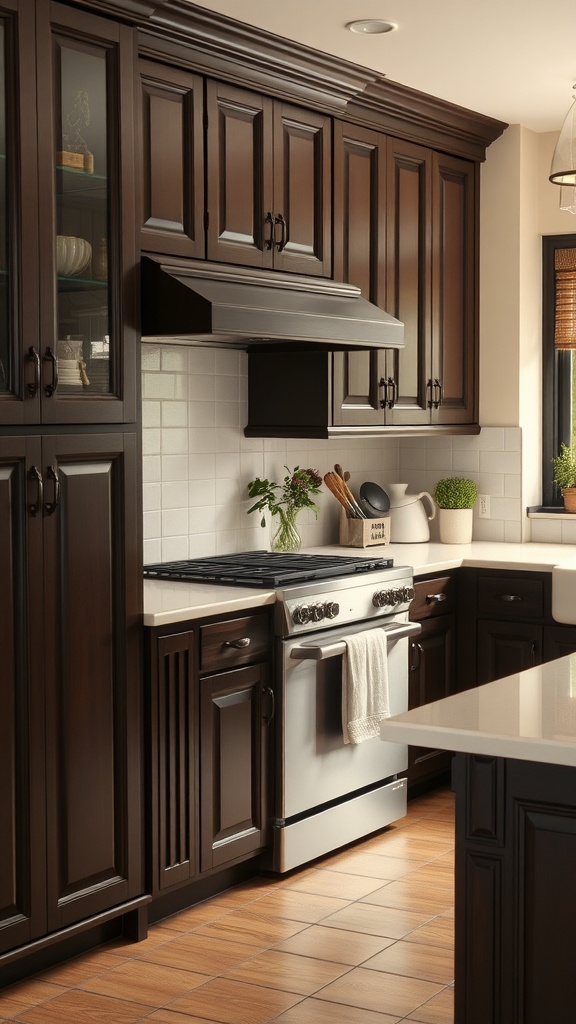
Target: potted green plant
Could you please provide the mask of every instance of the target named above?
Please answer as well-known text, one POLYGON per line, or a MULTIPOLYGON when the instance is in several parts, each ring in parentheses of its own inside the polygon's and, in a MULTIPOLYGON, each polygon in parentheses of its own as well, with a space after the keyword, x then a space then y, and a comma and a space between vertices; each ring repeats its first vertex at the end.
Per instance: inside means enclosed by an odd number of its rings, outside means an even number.
POLYGON ((477 499, 477 486, 473 480, 459 477, 452 477, 439 480, 435 486, 434 499, 438 507, 439 534, 442 543, 470 543, 472 539, 473 515, 473 507, 477 499))
POLYGON ((561 443, 560 452, 558 456, 552 458, 553 473, 554 481, 560 489, 563 497, 564 507, 567 512, 576 512, 576 447, 561 443))
POLYGON ((266 526, 265 511, 270 511, 272 518, 272 529, 271 546, 272 550, 282 552, 298 551, 302 543, 297 522, 298 512, 303 508, 310 508, 317 517, 319 509, 313 498, 320 493, 322 478, 316 469, 301 469, 298 465, 291 471, 285 465, 288 474, 281 484, 257 477, 248 484, 248 497, 258 499, 248 510, 248 515, 256 510, 262 512, 261 525, 266 526))

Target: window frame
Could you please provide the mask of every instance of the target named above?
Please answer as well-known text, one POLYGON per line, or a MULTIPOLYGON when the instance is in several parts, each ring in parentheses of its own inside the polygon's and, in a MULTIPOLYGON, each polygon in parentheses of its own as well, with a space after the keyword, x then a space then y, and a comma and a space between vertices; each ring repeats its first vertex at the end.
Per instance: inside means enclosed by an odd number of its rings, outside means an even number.
POLYGON ((544 508, 559 509, 563 507, 562 494, 553 482, 552 457, 558 454, 561 442, 570 443, 570 424, 571 412, 569 367, 573 358, 569 352, 558 352, 554 349, 555 285, 554 254, 557 249, 576 248, 576 233, 544 236, 542 242, 542 456, 542 504, 544 508))

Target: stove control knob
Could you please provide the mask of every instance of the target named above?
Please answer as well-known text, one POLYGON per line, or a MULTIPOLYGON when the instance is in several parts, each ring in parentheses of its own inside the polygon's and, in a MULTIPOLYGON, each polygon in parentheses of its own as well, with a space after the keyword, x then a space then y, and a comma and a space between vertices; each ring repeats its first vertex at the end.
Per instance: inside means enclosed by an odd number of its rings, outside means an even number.
POLYGON ((311 620, 313 622, 319 622, 323 620, 325 612, 323 605, 317 603, 310 606, 311 620))
POLYGON ((338 603, 334 602, 326 602, 324 605, 324 615, 329 619, 333 619, 339 614, 340 608, 338 603))
POLYGON ((304 625, 309 623, 311 618, 310 608, 306 605, 305 605, 295 607, 292 613, 293 622, 298 625, 304 625))
POLYGON ((396 602, 395 591, 386 590, 374 593, 372 602, 375 607, 384 607, 394 605, 396 602))
POLYGON ((403 595, 403 599, 405 602, 409 602, 413 600, 415 596, 414 586, 406 586, 402 588, 403 595))

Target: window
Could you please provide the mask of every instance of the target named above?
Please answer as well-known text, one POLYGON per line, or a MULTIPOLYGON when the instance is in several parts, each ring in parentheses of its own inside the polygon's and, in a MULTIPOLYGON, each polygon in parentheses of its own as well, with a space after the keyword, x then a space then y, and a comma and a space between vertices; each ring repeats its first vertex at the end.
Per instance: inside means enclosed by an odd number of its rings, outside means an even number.
POLYGON ((562 507, 562 496, 553 482, 551 458, 559 453, 561 443, 576 444, 576 349, 557 351, 554 346, 556 302, 555 254, 560 249, 576 249, 576 234, 543 237, 543 246, 543 439, 542 498, 544 507, 562 507))

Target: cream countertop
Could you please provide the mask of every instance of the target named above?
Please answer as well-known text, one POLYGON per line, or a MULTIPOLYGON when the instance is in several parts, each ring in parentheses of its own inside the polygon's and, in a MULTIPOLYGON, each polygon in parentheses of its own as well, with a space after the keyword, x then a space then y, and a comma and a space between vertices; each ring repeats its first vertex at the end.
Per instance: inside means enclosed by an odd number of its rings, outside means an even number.
MULTIPOLYGON (((413 544, 393 544, 362 549, 336 545, 305 549, 305 553, 392 558, 395 564, 413 566, 415 578, 431 572, 441 572, 463 566, 485 568, 551 572, 554 565, 576 557, 576 545, 491 543, 482 541, 464 545, 453 545, 437 543, 413 544)), ((144 580, 144 625, 159 626, 214 614, 236 612, 275 603, 275 591, 204 584, 144 580)))
POLYGON ((382 739, 431 748, 563 765, 576 766, 576 654, 567 656, 423 706, 383 722, 381 726, 382 739))

